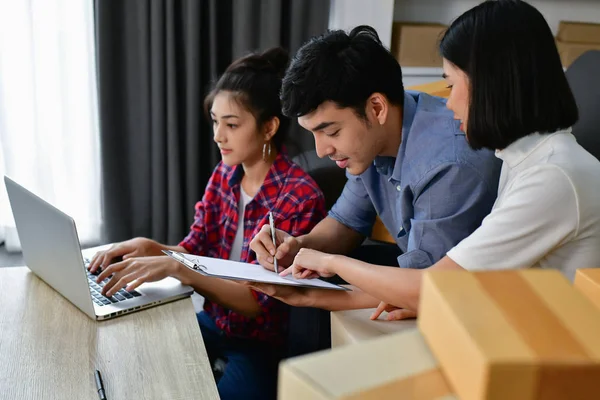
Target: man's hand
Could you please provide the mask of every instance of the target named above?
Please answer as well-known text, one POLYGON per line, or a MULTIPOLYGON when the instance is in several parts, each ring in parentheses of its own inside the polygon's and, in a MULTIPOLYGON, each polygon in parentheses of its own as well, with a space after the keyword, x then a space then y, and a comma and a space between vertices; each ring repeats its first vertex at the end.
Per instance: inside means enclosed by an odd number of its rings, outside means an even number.
POLYGON ((256 291, 261 292, 269 296, 277 299, 292 306, 303 307, 307 306, 307 300, 305 295, 306 289, 283 285, 277 285, 265 283, 253 282, 244 282, 243 284, 256 291))
POLYGON ((286 268, 291 265, 300 248, 300 244, 298 239, 279 229, 275 229, 276 243, 278 247, 274 247, 269 224, 265 224, 250 243, 250 248, 256 253, 258 262, 265 268, 274 272, 274 262, 273 257, 277 258, 279 267, 286 268))
POLYGON ((107 250, 96 253, 92 259, 88 268, 90 272, 94 273, 99 268, 104 269, 121 256, 124 261, 132 257, 140 257, 160 255, 163 247, 158 243, 150 239, 144 238, 135 238, 124 242, 116 243, 107 250))
POLYGON ((390 321, 397 320, 411 319, 417 317, 417 312, 407 309, 396 307, 383 302, 381 302, 377 308, 370 317, 371 320, 376 320, 385 310, 388 314, 386 320, 390 321))
POLYGON ((310 279, 320 277, 331 277, 335 275, 333 262, 335 256, 330 254, 320 252, 312 249, 302 248, 298 252, 291 266, 280 274, 282 276, 293 274, 294 278, 305 279, 310 279))
POLYGON ((102 290, 102 294, 109 297, 122 288, 127 286, 126 290, 131 291, 139 287, 142 283, 159 281, 169 276, 174 276, 179 266, 178 262, 166 256, 130 258, 125 260, 111 265, 102 271, 97 278, 98 283, 107 278, 112 277, 104 286, 102 290))

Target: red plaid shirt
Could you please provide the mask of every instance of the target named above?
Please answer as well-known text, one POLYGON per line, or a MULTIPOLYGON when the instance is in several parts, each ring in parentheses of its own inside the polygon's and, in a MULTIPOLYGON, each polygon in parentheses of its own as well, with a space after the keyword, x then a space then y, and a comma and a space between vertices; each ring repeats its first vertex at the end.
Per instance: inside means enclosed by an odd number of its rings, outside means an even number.
MULTIPOLYGON (((264 224, 268 224, 268 212, 272 211, 277 228, 296 236, 308 233, 326 214, 323 194, 310 176, 280 153, 271 167, 261 188, 252 200, 246 205, 244 213, 244 236, 241 257, 242 261, 256 263, 256 254, 249 249, 249 243, 264 224)), ((220 162, 210 178, 202 200, 196 204, 195 221, 188 236, 179 244, 192 254, 228 259, 238 226, 239 210, 240 184, 243 173, 243 166, 230 167, 220 162)), ((225 332, 227 336, 254 339, 282 343, 287 327, 289 310, 287 305, 260 292, 251 291, 263 312, 253 320, 208 300, 204 304, 204 310, 214 319, 217 326, 225 332)))

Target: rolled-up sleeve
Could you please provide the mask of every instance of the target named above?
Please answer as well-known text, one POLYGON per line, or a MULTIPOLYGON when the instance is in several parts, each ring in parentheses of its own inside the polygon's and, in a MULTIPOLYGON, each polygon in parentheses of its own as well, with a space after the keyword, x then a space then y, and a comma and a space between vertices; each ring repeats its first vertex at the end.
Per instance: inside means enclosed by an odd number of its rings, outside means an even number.
POLYGON ((365 236, 369 236, 377 214, 375 209, 362 180, 359 176, 354 176, 347 173, 348 179, 341 195, 329 212, 329 216, 346 226, 360 233, 365 236))
POLYGON ((414 199, 412 203, 413 208, 410 223, 407 251, 398 258, 399 267, 416 268, 420 269, 428 267, 438 261, 451 249, 480 226, 482 220, 491 210, 496 197, 496 188, 490 188, 487 183, 476 169, 467 164, 454 163, 436 167, 416 184, 413 191, 414 199))

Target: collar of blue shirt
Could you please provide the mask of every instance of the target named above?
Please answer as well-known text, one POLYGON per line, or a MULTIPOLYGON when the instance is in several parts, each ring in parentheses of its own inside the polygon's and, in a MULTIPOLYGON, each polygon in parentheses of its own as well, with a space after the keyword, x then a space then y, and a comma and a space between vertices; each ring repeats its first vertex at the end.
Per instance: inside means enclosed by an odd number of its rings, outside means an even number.
POLYGON ((413 93, 411 92, 405 92, 404 99, 402 122, 402 141, 396 157, 377 156, 374 161, 374 165, 380 175, 389 176, 390 181, 400 182, 402 162, 406 146, 404 145, 407 141, 408 136, 416 113, 417 103, 413 93))

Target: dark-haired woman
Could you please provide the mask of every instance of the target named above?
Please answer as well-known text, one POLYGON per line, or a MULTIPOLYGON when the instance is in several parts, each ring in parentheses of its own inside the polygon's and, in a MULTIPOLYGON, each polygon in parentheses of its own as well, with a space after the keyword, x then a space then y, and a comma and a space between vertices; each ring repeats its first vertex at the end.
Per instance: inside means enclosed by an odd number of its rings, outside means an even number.
MULTIPOLYGON (((492 149, 503 162, 497 198, 492 210, 478 229, 449 251, 432 269, 498 270, 536 267, 559 270, 572 280, 576 268, 600 266, 600 162, 578 144, 570 128, 578 119, 577 106, 564 74, 551 30, 540 12, 527 3, 519 0, 491 0, 478 5, 455 20, 443 37, 440 46, 444 67, 444 76, 452 90, 447 106, 461 122, 462 128, 471 147, 492 149)), ((383 301, 372 317, 377 318, 384 309, 391 312, 387 319, 414 316, 418 305, 423 270, 384 268, 337 256, 326 263, 320 262, 318 255, 313 253, 309 263, 294 263, 290 270, 297 277, 339 275, 349 283, 383 301)))
POLYGON ((255 262, 255 255, 248 246, 251 239, 268 220, 268 213, 272 211, 277 227, 294 235, 307 234, 325 215, 323 195, 313 180, 302 170, 288 159, 281 148, 289 119, 282 115, 279 94, 282 78, 288 63, 288 54, 278 47, 259 54, 251 54, 232 63, 218 81, 205 101, 205 111, 212 121, 215 141, 220 148, 222 159, 212 174, 202 200, 196 204, 195 220, 187 237, 177 246, 167 246, 146 238, 137 238, 117 244, 94 257, 90 266, 91 271, 102 268, 98 281, 114 276, 105 284, 103 294, 110 296, 126 285, 130 291, 145 282, 155 281, 171 276, 192 287, 205 298, 204 311, 197 315, 209 357, 213 361, 218 358, 226 359, 226 366, 217 383, 221 399, 275 399, 278 362, 281 358, 286 335, 288 312, 287 305, 235 282, 202 276, 161 255, 163 249, 238 261, 255 262), (123 255, 123 261, 111 264, 111 260, 123 255))

